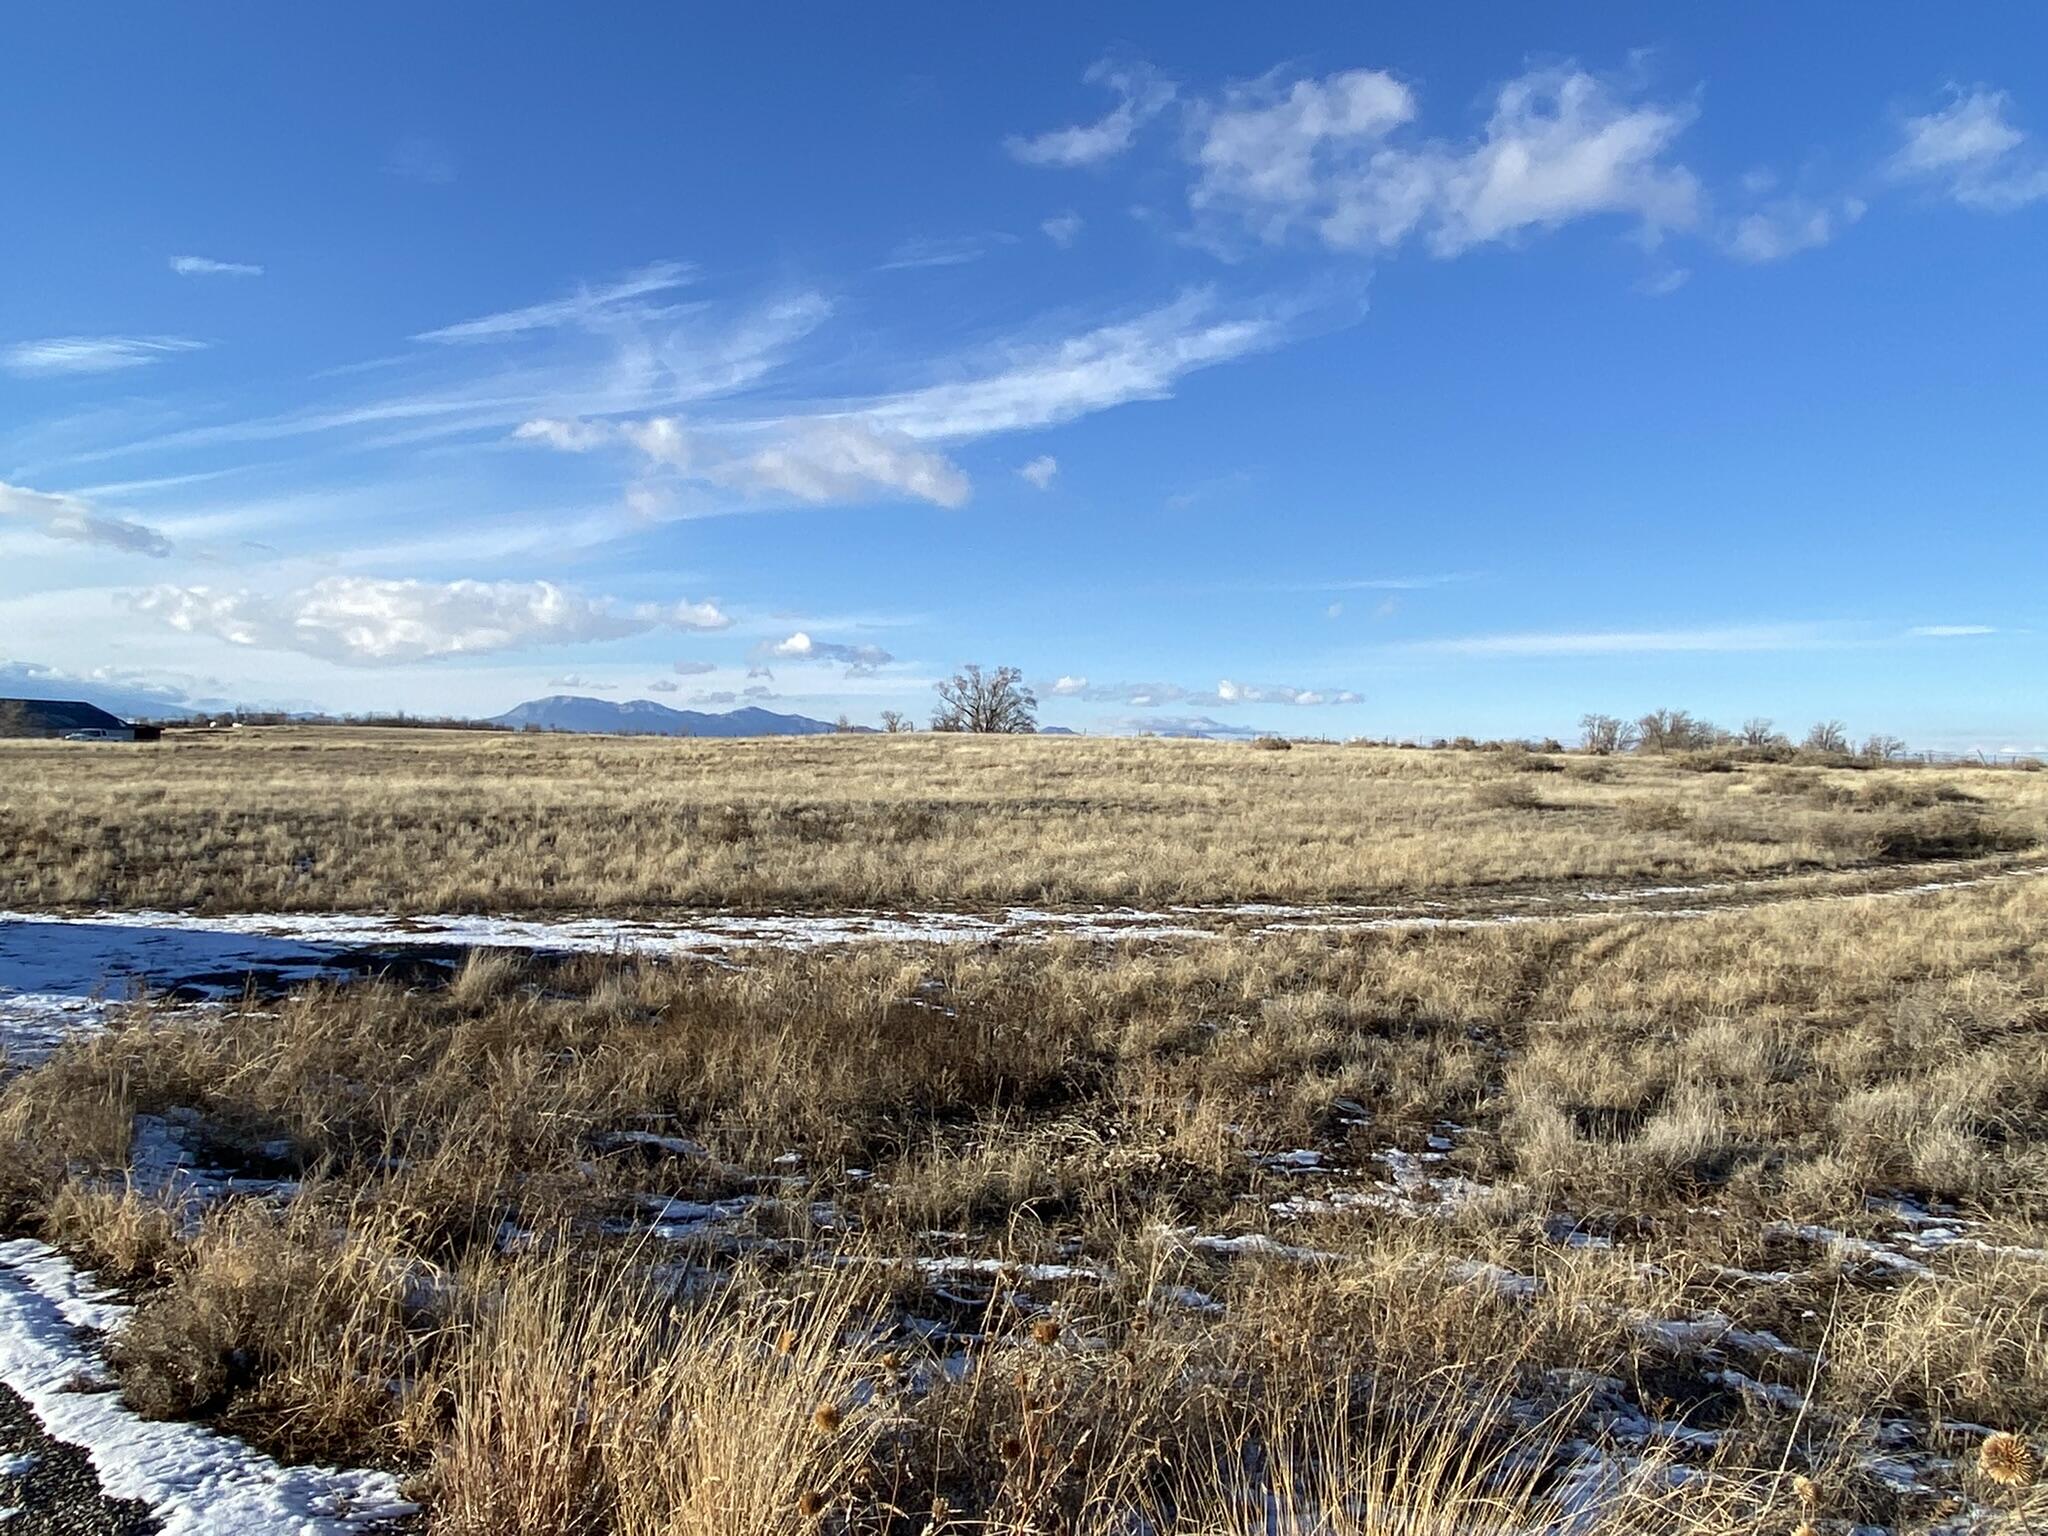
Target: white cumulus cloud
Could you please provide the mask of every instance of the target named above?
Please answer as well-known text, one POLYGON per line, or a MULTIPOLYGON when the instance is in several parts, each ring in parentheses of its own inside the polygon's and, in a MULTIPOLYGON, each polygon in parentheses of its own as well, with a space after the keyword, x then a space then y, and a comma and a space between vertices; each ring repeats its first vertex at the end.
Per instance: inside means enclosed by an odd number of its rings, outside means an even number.
POLYGON ((891 491, 949 508, 965 504, 972 491, 966 475, 942 454, 919 447, 907 434, 875 427, 857 420, 828 420, 800 425, 782 440, 715 469, 714 478, 746 490, 783 492, 810 502, 856 501, 891 491))
POLYGON ((1830 204, 1796 197, 1774 200, 1736 220, 1724 240, 1729 253, 1743 261, 1760 264, 1776 261, 1826 244, 1865 213, 1865 203, 1851 196, 1830 204))
POLYGON ((1106 115, 1094 122, 1051 130, 1033 135, 1013 135, 1004 142, 1012 157, 1027 165, 1069 168, 1096 164, 1121 155, 1133 147, 1138 129, 1165 109, 1175 97, 1176 87, 1144 64, 1117 65, 1105 59, 1091 68, 1084 77, 1089 83, 1102 85, 1117 94, 1118 102, 1106 115))
POLYGON ((1017 469, 1019 476, 1041 491, 1048 489, 1058 472, 1057 460, 1049 455, 1040 455, 1017 469))
POLYGON ((623 444, 639 452, 651 466, 673 471, 685 477, 753 494, 780 493, 808 502, 859 502, 891 492, 951 508, 964 504, 972 493, 967 475, 942 454, 921 447, 903 432, 873 426, 855 416, 771 423, 764 426, 765 445, 733 447, 733 434, 714 439, 669 416, 613 423, 539 418, 520 424, 512 436, 565 451, 587 452, 606 445, 623 444))
POLYGON ((854 645, 816 640, 806 632, 798 631, 779 642, 764 645, 758 653, 764 656, 844 664, 849 676, 869 673, 895 659, 888 651, 873 645, 854 645))
POLYGON ((1084 227, 1084 220, 1079 214, 1068 211, 1042 221, 1040 228, 1049 240, 1062 249, 1070 248, 1078 238, 1084 227))
POLYGON ((1966 93, 1956 92, 1946 106, 1930 113, 1908 117, 1902 125, 1902 140, 1889 165, 1895 177, 1937 181, 1957 203, 1982 211, 2005 212, 2048 197, 2048 160, 2028 150, 2027 135, 2009 120, 2010 99, 2006 92, 1979 88, 1966 93))
POLYGON ((376 665, 626 637, 659 629, 709 630, 726 627, 729 621, 712 603, 623 604, 606 597, 591 597, 549 582, 433 582, 334 576, 281 595, 193 586, 161 586, 133 595, 134 608, 184 632, 217 637, 237 645, 292 651, 346 664, 376 665))
POLYGON ((1693 115, 1690 106, 1633 100, 1623 90, 1581 69, 1534 70, 1502 86, 1481 136, 1464 144, 1404 134, 1418 115, 1415 93, 1382 70, 1354 70, 1282 86, 1270 79, 1231 89, 1221 103, 1201 109, 1193 156, 1199 177, 1189 196, 1197 212, 1234 216, 1267 241, 1302 231, 1339 250, 1392 248, 1418 232, 1440 257, 1595 214, 1632 216, 1649 233, 1696 223, 1701 195, 1695 175, 1666 156, 1693 115))
POLYGON ((1297 687, 1291 685, 1242 683, 1224 678, 1212 689, 1198 689, 1172 683, 1152 682, 1093 683, 1083 676, 1062 676, 1042 691, 1054 696, 1096 703, 1110 703, 1139 708, 1154 708, 1172 705, 1230 706, 1244 704, 1274 704, 1295 706, 1348 705, 1363 702, 1360 693, 1346 689, 1297 687))

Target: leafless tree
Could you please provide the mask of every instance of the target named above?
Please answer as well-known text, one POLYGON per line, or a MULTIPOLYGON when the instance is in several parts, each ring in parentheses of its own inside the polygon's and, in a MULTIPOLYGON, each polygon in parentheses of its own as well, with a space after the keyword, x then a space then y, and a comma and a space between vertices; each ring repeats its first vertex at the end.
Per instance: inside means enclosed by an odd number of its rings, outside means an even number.
POLYGON ((1026 734, 1035 732, 1037 702, 1033 693, 1023 685, 1021 670, 1004 665, 986 673, 978 664, 968 664, 955 676, 936 685, 941 704, 932 717, 933 731, 1002 734, 1026 734))
POLYGON ((1581 718, 1581 748, 1593 755, 1610 755, 1632 749, 1637 740, 1637 730, 1633 724, 1611 715, 1590 712, 1581 718))
POLYGON ((852 733, 854 729, 853 723, 848 715, 843 712, 836 717, 834 729, 837 733, 843 734, 852 733))
POLYGON ((1786 744, 1783 735, 1775 729, 1775 721, 1765 717, 1752 717, 1744 722, 1739 733, 1739 739, 1744 748, 1763 749, 1786 744))
POLYGON ((905 733, 912 730, 912 722, 905 714, 894 710, 884 710, 880 717, 884 732, 892 734, 905 733))
POLYGON ((1802 744, 1804 750, 1821 753, 1846 754, 1849 749, 1849 742, 1845 726, 1838 720, 1827 720, 1815 724, 1808 732, 1802 744))
POLYGON ((1906 752, 1906 743, 1898 737, 1884 734, 1873 734, 1866 739, 1862 746, 1861 755, 1873 762, 1882 763, 1896 761, 1904 757, 1906 752))
POLYGON ((1696 750, 1715 745, 1723 734, 1711 723, 1693 718, 1686 710, 1661 709, 1648 712, 1637 721, 1638 750, 1647 753, 1661 753, 1696 750))

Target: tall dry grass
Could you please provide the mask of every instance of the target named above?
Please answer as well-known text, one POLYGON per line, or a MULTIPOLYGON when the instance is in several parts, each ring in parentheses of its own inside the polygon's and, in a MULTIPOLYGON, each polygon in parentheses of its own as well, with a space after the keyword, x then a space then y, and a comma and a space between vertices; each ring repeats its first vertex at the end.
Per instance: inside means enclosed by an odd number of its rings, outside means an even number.
POLYGON ((1574 760, 1567 774, 1556 756, 1304 744, 1287 753, 1256 752, 1242 743, 926 736, 707 741, 279 727, 172 739, 147 749, 0 741, 0 903, 16 907, 149 905, 210 910, 613 911, 688 906, 798 907, 1332 899, 1459 892, 1497 884, 1835 868, 1878 860, 1988 854, 2038 844, 2048 823, 2048 776, 1963 768, 1858 770, 1757 765, 1706 775, 1670 758, 1574 760))
POLYGON ((475 956, 445 983, 318 985, 200 1016, 153 1006, 0 1085, 0 1156, 12 1218, 134 1286, 140 1309, 114 1356, 129 1400, 153 1412, 207 1417, 282 1451, 403 1467, 446 1532, 1129 1531, 1455 1532, 1545 1529, 1575 1488, 1595 1501, 1584 1531, 1791 1531, 1801 1519, 1925 1529, 1943 1517, 1870 1471, 1875 1453, 1941 1456, 1940 1494, 2022 1517, 2039 1497, 1968 1472, 1973 1423, 2038 1441, 2048 1406, 2048 1264, 1965 1245, 1908 1270, 1869 1258, 1902 1224, 1874 1201, 1937 1205, 1990 1249, 2048 1242, 2048 883, 2036 879, 1894 900, 1797 901, 1699 919, 1133 943, 868 947, 711 963, 475 956), (205 1162, 299 1177, 295 1199, 228 1199, 191 1226, 122 1178, 136 1116, 190 1110, 205 1162), (1290 1215, 1289 1200, 1389 1188, 1391 1150, 1471 1186, 1442 1210, 1336 1202, 1290 1215), (730 1218, 656 1237, 648 1196, 705 1202, 730 1218), (1823 1224, 1847 1241, 1798 1241, 1778 1224, 1823 1224), (1820 1489, 1806 1510, 1790 1472, 1820 1489))

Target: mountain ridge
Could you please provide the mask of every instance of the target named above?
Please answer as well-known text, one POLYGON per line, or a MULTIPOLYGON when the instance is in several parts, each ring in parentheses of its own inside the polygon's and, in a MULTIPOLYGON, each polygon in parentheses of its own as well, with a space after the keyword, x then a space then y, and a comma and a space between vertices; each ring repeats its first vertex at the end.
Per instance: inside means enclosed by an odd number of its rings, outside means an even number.
MULTIPOLYGON (((675 709, 647 699, 614 701, 573 694, 559 694, 522 702, 488 721, 514 729, 531 728, 585 734, 647 735, 725 737, 832 734, 840 728, 834 724, 798 714, 783 714, 750 705, 722 713, 675 709)), ((870 732, 874 728, 856 725, 854 732, 870 732)))

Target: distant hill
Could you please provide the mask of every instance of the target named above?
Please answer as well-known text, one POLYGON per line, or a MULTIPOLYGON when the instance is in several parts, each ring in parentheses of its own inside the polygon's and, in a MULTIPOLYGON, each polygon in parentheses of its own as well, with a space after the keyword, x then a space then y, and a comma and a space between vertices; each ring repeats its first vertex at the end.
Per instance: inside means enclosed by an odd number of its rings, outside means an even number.
MULTIPOLYGON (((645 699, 618 702, 576 695, 556 695, 521 703, 490 721, 513 729, 532 728, 580 733, 720 737, 833 734, 838 728, 834 724, 808 717, 749 707, 722 713, 677 710, 645 699)), ((858 731, 870 731, 871 727, 853 727, 858 731)))

